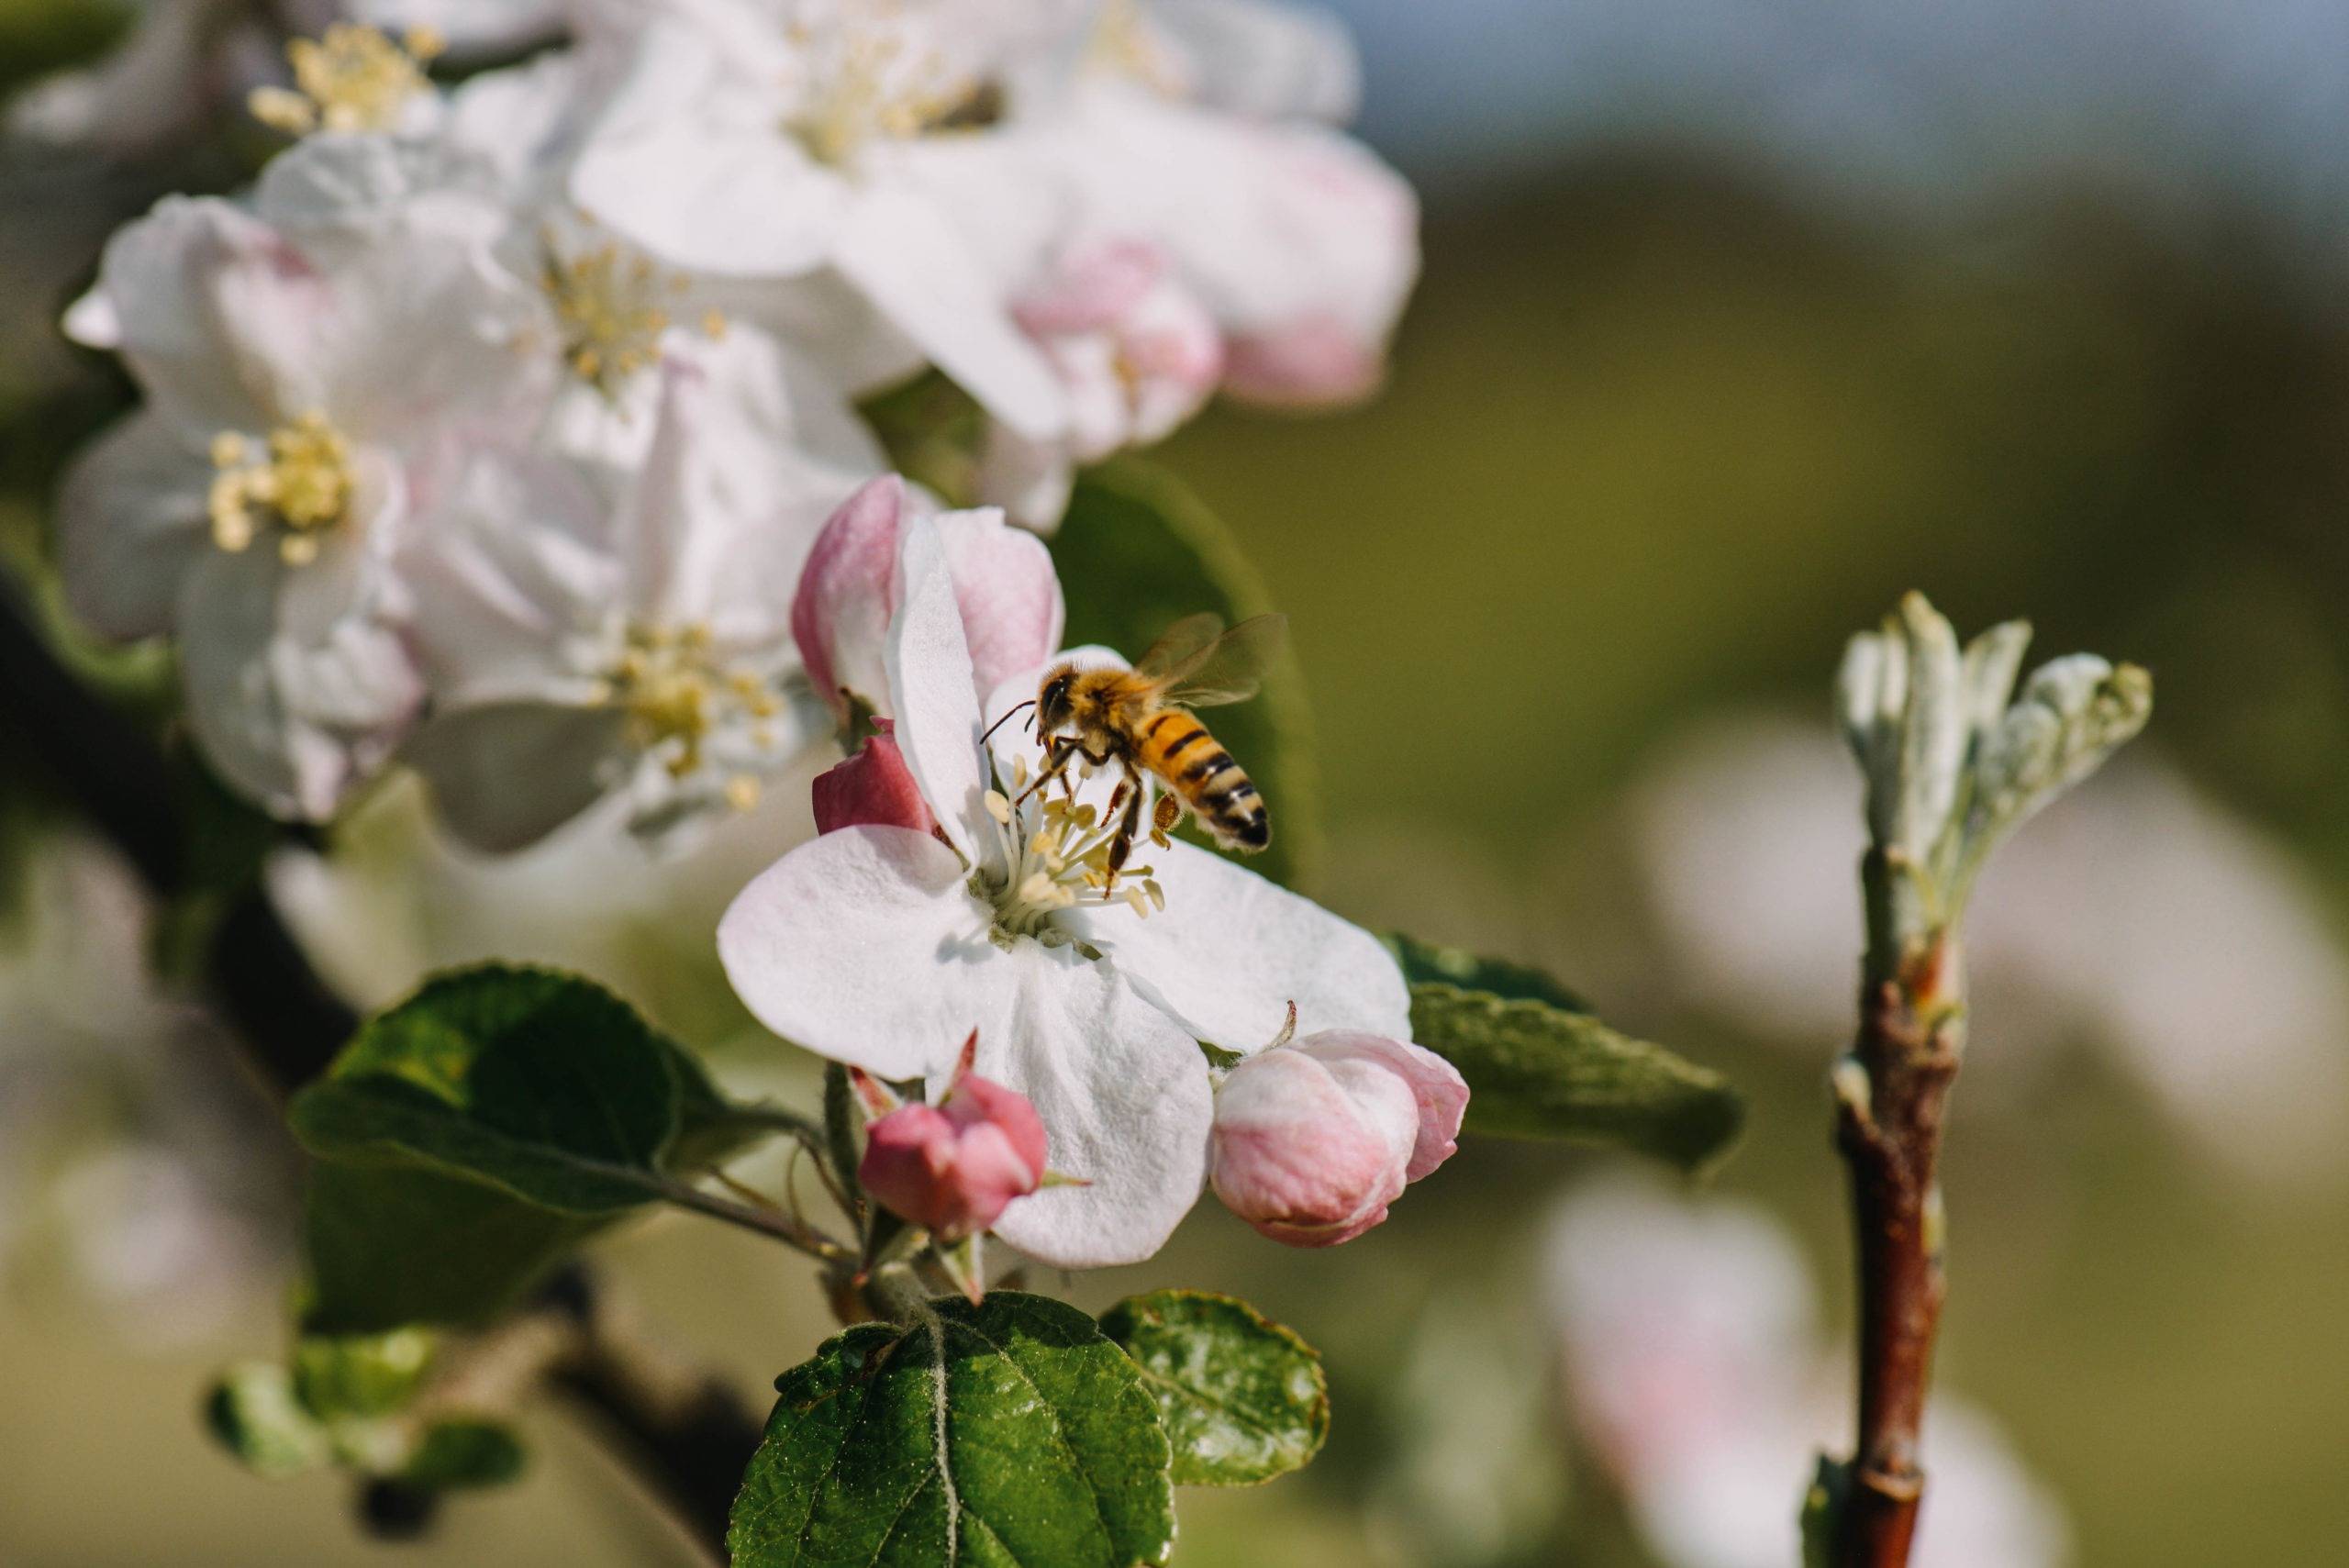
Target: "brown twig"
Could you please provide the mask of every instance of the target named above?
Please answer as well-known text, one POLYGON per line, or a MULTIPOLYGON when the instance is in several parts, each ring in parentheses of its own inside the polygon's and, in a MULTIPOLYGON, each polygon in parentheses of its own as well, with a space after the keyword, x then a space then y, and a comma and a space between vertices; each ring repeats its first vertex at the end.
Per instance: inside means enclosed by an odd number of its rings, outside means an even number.
MULTIPOLYGON (((585 1329, 578 1350, 551 1367, 548 1379, 707 1553, 721 1563, 731 1497, 760 1437, 761 1423, 723 1378, 682 1371, 649 1355, 642 1341, 616 1333, 585 1267, 573 1264, 540 1291, 537 1309, 567 1311, 585 1329)), ((127 857, 153 895, 168 898, 184 890, 190 859, 185 822, 167 785, 173 771, 162 750, 143 728, 92 695, 50 652, 16 585, 0 577, 0 756, 44 770, 70 801, 127 857)), ((260 888, 240 894, 219 922, 208 951, 207 978, 214 999, 250 1054, 251 1068, 282 1095, 322 1072, 356 1025, 352 1013, 318 978, 260 888)), ((430 1518, 435 1496, 384 1482, 362 1499, 362 1518, 386 1538, 417 1534, 430 1518)))
MULTIPOLYGON (((1905 1568, 1926 1483, 1919 1448, 1936 1332, 1945 1292, 1937 1169, 1946 1104, 1962 1050, 1962 985, 1956 940, 1945 930, 1898 955, 1870 952, 1857 1043, 1835 1073, 1839 1147, 1849 1170, 1856 1235, 1859 1341, 1857 1444, 1835 1524, 1832 1559, 1838 1568, 1905 1568)), ((1870 885, 1882 886, 1887 870, 1871 864, 1870 885)))

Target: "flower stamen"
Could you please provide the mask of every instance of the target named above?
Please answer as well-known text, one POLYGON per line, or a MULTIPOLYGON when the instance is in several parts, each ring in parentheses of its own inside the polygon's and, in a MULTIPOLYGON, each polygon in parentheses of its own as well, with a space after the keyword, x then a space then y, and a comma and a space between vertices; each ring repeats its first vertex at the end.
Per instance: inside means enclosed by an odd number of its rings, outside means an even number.
POLYGON ((995 932, 999 942, 1030 935, 1050 947, 1074 940, 1054 919, 1063 910, 1122 906, 1141 919, 1165 907, 1165 897, 1151 865, 1129 867, 1112 874, 1109 860, 1120 831, 1118 818, 1104 821, 1096 806, 1054 796, 1028 795, 1023 787, 1030 775, 1024 762, 1014 762, 1012 784, 1024 791, 1018 803, 1001 790, 988 791, 985 807, 994 827, 1002 870, 985 868, 973 874, 971 889, 993 906, 995 932))
MULTIPOLYGON (((669 304, 688 286, 684 276, 663 274, 647 257, 626 255, 618 245, 607 243, 567 260, 560 256, 551 236, 545 238, 541 284, 562 330, 563 359, 575 375, 608 396, 658 358, 659 340, 673 323, 669 304)), ((712 309, 703 324, 713 339, 723 332, 724 317, 712 309)))
POLYGON ((872 0, 864 6, 843 6, 843 14, 828 28, 801 24, 791 28, 791 40, 801 50, 800 109, 786 126, 819 161, 835 166, 846 165, 875 139, 903 140, 938 132, 985 128, 1002 117, 1001 90, 955 70, 942 52, 934 47, 916 47, 892 0, 872 0))
POLYGON ((280 557, 289 565, 303 565, 317 557, 324 533, 343 521, 350 512, 355 488, 348 440, 320 414, 312 411, 273 431, 261 448, 240 432, 224 431, 214 438, 210 453, 217 471, 206 499, 212 535, 217 547, 232 553, 245 550, 266 526, 277 528, 280 557))
POLYGON ((446 41, 437 30, 421 27, 409 29, 397 42, 375 28, 343 22, 328 28, 320 38, 290 39, 284 49, 296 83, 294 87, 266 86, 254 89, 248 98, 249 110, 264 124, 295 137, 321 129, 340 132, 370 132, 395 129, 410 98, 431 90, 424 67, 446 50, 446 41))
MULTIPOLYGON (((607 701, 625 711, 630 742, 640 753, 660 753, 672 778, 682 779, 703 768, 711 734, 723 728, 740 728, 763 750, 776 738, 763 722, 782 715, 785 701, 772 681, 749 669, 725 663, 715 649, 708 626, 694 623, 677 627, 634 624, 625 634, 623 650, 607 679, 607 701)), ((761 796, 758 780, 739 772, 727 778, 722 790, 729 805, 747 811, 761 796)))

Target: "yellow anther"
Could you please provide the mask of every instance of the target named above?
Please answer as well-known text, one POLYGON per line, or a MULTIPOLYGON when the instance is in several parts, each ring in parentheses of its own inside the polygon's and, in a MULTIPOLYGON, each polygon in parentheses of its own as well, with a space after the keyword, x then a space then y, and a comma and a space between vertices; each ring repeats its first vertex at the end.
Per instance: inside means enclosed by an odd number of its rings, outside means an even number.
POLYGON ((814 157, 832 165, 849 162, 873 139, 908 139, 927 134, 991 123, 1000 113, 999 96, 985 84, 954 70, 937 50, 908 50, 897 6, 876 3, 862 16, 848 16, 821 34, 800 24, 796 41, 807 60, 807 93, 792 126, 814 157))
POLYGON ((1180 61, 1151 29, 1137 0, 1106 0, 1097 12, 1097 18, 1086 50, 1086 63, 1097 70, 1129 79, 1168 97, 1180 97, 1186 91, 1185 71, 1180 61))
POLYGON ((258 87, 248 97, 250 111, 262 122, 289 134, 303 135, 317 129, 343 132, 382 131, 395 128, 410 99, 430 89, 423 66, 445 49, 445 41, 434 28, 414 28, 398 42, 373 28, 346 23, 330 26, 320 38, 291 39, 284 52, 295 75, 295 87, 258 87))
MULTIPOLYGON (((626 714, 629 742, 640 752, 659 754, 671 777, 684 780, 706 763, 705 746, 713 730, 727 725, 745 725, 755 746, 771 747, 774 734, 751 723, 782 711, 782 700, 771 684, 749 670, 722 665, 715 655, 709 628, 695 622, 683 626, 640 625, 629 628, 622 649, 604 682, 605 702, 626 714)), ((759 780, 747 773, 730 774, 722 786, 726 800, 738 810, 748 810, 759 800, 759 780)))
POLYGON ((668 304, 687 286, 685 278, 662 274, 647 258, 625 255, 618 246, 607 243, 566 261, 557 254, 551 235, 546 237, 541 284, 560 326, 565 360, 579 379, 609 395, 658 359, 660 339, 672 324, 668 304))
POLYGON ((348 441, 321 414, 310 413, 273 430, 261 448, 239 432, 221 431, 210 442, 210 455, 217 471, 208 489, 207 506, 214 541, 222 550, 234 552, 247 549, 265 526, 278 530, 280 556, 290 565, 304 565, 317 556, 321 534, 343 521, 351 508, 354 488, 348 441))

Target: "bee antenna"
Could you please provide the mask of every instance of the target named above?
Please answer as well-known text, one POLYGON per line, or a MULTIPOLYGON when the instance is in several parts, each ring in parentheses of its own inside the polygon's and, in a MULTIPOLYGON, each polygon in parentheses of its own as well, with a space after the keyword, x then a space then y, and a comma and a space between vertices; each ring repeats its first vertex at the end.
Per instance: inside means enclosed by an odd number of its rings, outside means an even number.
POLYGON ((1003 724, 1023 708, 1031 708, 1035 706, 1034 699, 1028 699, 1008 710, 982 735, 981 741, 983 746, 1003 724))

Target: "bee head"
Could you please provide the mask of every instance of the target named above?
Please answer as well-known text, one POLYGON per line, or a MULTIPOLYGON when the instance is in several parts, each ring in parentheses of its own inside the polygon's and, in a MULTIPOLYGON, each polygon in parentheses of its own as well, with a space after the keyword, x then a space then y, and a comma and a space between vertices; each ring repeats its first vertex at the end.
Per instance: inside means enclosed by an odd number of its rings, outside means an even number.
POLYGON ((1062 665, 1048 673, 1041 686, 1036 703, 1037 726, 1039 734, 1050 735, 1064 728, 1072 720, 1074 709, 1071 695, 1076 677, 1074 666, 1062 665))

